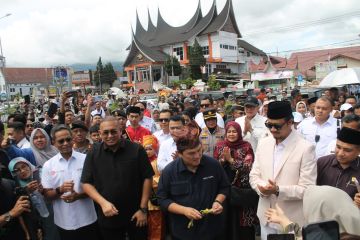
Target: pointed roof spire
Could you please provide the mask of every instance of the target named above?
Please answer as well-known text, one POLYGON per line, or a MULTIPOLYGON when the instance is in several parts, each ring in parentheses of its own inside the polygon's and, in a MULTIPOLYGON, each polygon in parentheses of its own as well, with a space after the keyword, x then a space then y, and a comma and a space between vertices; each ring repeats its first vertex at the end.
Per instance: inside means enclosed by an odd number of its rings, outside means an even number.
POLYGON ((155 31, 156 29, 156 28, 152 21, 149 8, 147 9, 148 11, 148 27, 147 31, 149 32, 151 31, 155 31))
POLYGON ((145 35, 146 34, 146 30, 143 27, 139 19, 138 12, 136 8, 136 28, 135 35, 138 39, 142 39, 145 35))

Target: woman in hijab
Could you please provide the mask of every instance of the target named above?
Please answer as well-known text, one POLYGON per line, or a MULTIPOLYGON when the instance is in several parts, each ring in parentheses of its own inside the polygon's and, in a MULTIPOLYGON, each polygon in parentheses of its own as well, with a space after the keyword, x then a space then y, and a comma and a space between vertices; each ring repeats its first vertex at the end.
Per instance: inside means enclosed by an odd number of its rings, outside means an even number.
MULTIPOLYGON (((339 225, 340 239, 360 239, 360 229, 359 225, 360 217, 360 211, 348 194, 344 190, 329 186, 311 186, 305 190, 303 201, 303 211, 306 224, 318 222, 335 220, 339 225)), ((265 214, 269 222, 280 224, 283 229, 287 229, 287 226, 294 223, 284 215, 284 213, 280 207, 276 205, 275 209, 269 208, 265 214)), ((295 234, 301 237, 301 231, 299 230, 295 234)))
MULTIPOLYGON (((41 184, 39 184, 40 179, 35 179, 34 174, 37 170, 29 161, 22 157, 18 157, 11 160, 8 166, 11 173, 16 181, 16 194, 20 196, 26 195, 27 196, 35 191, 42 192, 41 184)), ((31 200, 31 211, 22 214, 25 226, 24 229, 26 235, 26 239, 31 240, 37 240, 39 234, 42 235, 41 218, 38 211, 35 210, 34 204, 31 200)), ((41 196, 38 196, 44 198, 38 193, 41 196)))
MULTIPOLYGON (((33 153, 35 157, 36 165, 42 167, 44 163, 56 155, 58 151, 52 144, 51 146, 51 141, 49 136, 46 131, 40 128, 36 128, 32 133, 30 139, 30 143, 33 153)), ((55 240, 60 239, 57 229, 54 223, 53 216, 53 208, 51 203, 47 203, 48 211, 49 209, 50 216, 43 221, 44 231, 44 240, 55 240)))
MULTIPOLYGON (((242 133, 240 125, 234 121, 227 123, 225 130, 225 140, 217 143, 214 150, 214 158, 218 160, 222 165, 232 185, 240 189, 253 191, 252 190, 249 183, 249 175, 254 159, 254 153, 250 144, 242 139, 242 133)), ((258 221, 256 215, 256 210, 257 202, 253 202, 254 206, 240 206, 230 205, 229 216, 231 220, 228 219, 228 223, 227 226, 232 228, 231 231, 226 232, 231 232, 231 236, 227 236, 226 239, 246 239, 250 240, 255 239, 255 230, 254 226, 258 221)))
POLYGON ((155 193, 156 193, 160 176, 160 173, 157 167, 157 156, 159 148, 159 144, 157 138, 152 135, 148 135, 143 137, 142 144, 147 154, 149 161, 150 161, 155 174, 153 177, 152 189, 152 195, 148 204, 148 208, 149 212, 148 217, 148 239, 155 240, 160 240, 164 239, 165 235, 165 225, 163 213, 161 211, 159 206, 157 206, 155 193))
POLYGON ((30 139, 30 143, 35 159, 37 166, 43 166, 46 161, 55 156, 58 152, 58 151, 55 147, 51 145, 50 137, 48 135, 44 130, 40 128, 36 128, 32 133, 30 139))
POLYGON ((299 101, 296 105, 296 112, 300 113, 304 119, 306 117, 308 112, 306 104, 304 101, 299 101))

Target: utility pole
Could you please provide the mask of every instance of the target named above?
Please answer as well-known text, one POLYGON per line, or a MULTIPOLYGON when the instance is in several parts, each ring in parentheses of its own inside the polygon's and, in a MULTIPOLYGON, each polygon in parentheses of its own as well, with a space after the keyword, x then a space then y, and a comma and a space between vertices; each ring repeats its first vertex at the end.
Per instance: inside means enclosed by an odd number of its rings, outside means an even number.
POLYGON ((102 87, 101 74, 101 70, 99 70, 99 76, 100 90, 100 95, 102 95, 102 87))

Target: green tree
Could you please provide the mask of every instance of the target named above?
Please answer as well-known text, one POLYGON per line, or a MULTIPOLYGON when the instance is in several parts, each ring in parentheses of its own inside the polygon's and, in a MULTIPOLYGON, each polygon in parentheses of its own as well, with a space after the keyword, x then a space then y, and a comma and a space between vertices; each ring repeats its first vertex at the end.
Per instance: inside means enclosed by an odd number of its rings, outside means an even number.
POLYGON ((102 80, 104 76, 104 68, 102 62, 101 57, 99 57, 94 75, 94 79, 93 79, 96 86, 98 86, 103 82, 102 80))
POLYGON ((206 60, 203 55, 202 47, 199 44, 196 38, 194 44, 190 49, 189 58, 189 62, 191 74, 191 78, 194 79, 202 79, 201 66, 203 66, 206 64, 206 60))
POLYGON ((215 91, 220 90, 221 88, 221 83, 220 85, 219 81, 216 80, 216 76, 214 75, 210 75, 207 82, 208 85, 210 90, 215 91))
POLYGON ((104 75, 102 79, 104 84, 105 83, 106 83, 110 85, 111 87, 113 83, 117 78, 117 77, 112 64, 111 62, 110 62, 106 64, 104 68, 104 75))
POLYGON ((168 56, 167 60, 165 62, 165 69, 168 75, 172 75, 173 72, 174 74, 174 76, 179 76, 181 74, 182 70, 179 62, 177 58, 178 57, 172 56, 168 56))

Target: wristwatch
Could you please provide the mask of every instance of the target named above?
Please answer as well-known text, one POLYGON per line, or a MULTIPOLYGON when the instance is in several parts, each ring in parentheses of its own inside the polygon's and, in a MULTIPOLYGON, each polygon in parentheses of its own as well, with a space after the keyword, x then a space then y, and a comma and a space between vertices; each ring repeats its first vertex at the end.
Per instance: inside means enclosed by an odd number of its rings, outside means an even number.
POLYGON ((8 223, 12 220, 13 217, 10 215, 10 212, 5 213, 5 217, 4 215, 5 219, 5 222, 8 223))
POLYGON ((141 208, 139 209, 142 213, 147 214, 148 214, 148 208, 141 208))
POLYGON ((60 188, 61 187, 57 187, 55 190, 58 195, 61 195, 62 194, 60 188))
POLYGON ((291 223, 285 227, 284 230, 285 233, 292 233, 292 232, 296 235, 298 234, 300 230, 300 226, 296 223, 291 223))
POLYGON ((276 190, 275 194, 278 198, 279 194, 279 187, 280 186, 276 185, 276 190))

